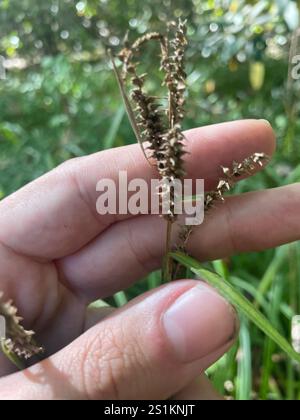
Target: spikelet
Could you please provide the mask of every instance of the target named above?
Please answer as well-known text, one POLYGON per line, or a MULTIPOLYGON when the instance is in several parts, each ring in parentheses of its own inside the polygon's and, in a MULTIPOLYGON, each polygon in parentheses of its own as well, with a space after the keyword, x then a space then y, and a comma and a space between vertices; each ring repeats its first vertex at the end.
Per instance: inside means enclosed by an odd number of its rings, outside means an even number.
POLYGON ((139 38, 130 48, 127 44, 118 56, 123 64, 123 78, 125 81, 128 77, 132 86, 131 97, 130 98, 134 105, 134 112, 137 128, 138 126, 139 134, 142 143, 148 142, 158 150, 161 146, 162 140, 161 140, 164 130, 164 126, 159 106, 156 102, 156 98, 147 95, 144 88, 146 78, 146 74, 139 75, 137 69, 138 65, 134 60, 135 57, 139 52, 140 47, 145 43, 154 40, 158 40, 162 42, 162 36, 157 33, 151 33, 139 38))
POLYGON ((1 300, 3 295, 0 291, 0 315, 4 317, 6 322, 6 337, 1 344, 3 344, 7 352, 12 353, 18 356, 23 358, 28 359, 34 356, 43 352, 43 349, 35 344, 33 338, 35 333, 33 331, 29 331, 25 330, 21 324, 22 319, 16 314, 18 313, 17 308, 13 305, 11 301, 4 303, 1 300))
MULTIPOLYGON (((114 63, 114 67, 129 116, 130 120, 139 142, 147 159, 155 162, 162 184, 160 189, 161 203, 168 203, 169 212, 165 217, 168 222, 166 246, 166 256, 163 271, 163 281, 169 281, 171 277, 175 278, 179 268, 170 261, 169 253, 171 249, 171 237, 172 225, 176 220, 175 203, 184 197, 175 197, 174 181, 183 179, 185 175, 185 140, 182 130, 182 123, 185 113, 186 76, 185 63, 185 52, 188 44, 186 36, 187 30, 186 21, 179 20, 178 23, 169 23, 167 36, 156 32, 150 33, 137 39, 131 46, 127 39, 119 57, 123 64, 122 79, 119 74, 114 63), (137 68, 139 64, 137 60, 143 47, 150 41, 159 42, 161 53, 161 62, 160 69, 164 74, 163 85, 168 91, 168 109, 164 110, 159 103, 158 99, 147 94, 145 84, 147 78, 146 74, 139 75, 137 68), (130 100, 125 92, 125 84, 129 79, 131 86, 131 95, 130 100), (147 148, 148 156, 145 150, 145 143, 150 144, 147 148), (134 110, 130 104, 134 103, 134 110)), ((205 196, 204 208, 206 213, 219 201, 224 201, 225 194, 232 189, 238 179, 244 175, 253 173, 257 166, 262 166, 268 158, 264 153, 255 153, 241 163, 233 163, 232 169, 222 167, 223 175, 218 184, 216 190, 208 192, 205 196)), ((182 226, 179 236, 180 242, 178 248, 185 252, 188 241, 193 231, 193 226, 182 226)))
POLYGON ((170 211, 165 217, 168 221, 172 222, 176 221, 174 188, 169 189, 168 186, 177 179, 182 179, 185 175, 183 158, 185 154, 184 147, 184 137, 182 133, 181 123, 184 117, 184 111, 186 84, 186 75, 184 65, 185 49, 187 45, 186 34, 186 22, 179 21, 177 25, 172 25, 175 30, 174 38, 170 40, 169 38, 158 33, 150 33, 136 40, 130 48, 127 40, 124 48, 119 55, 119 59, 123 62, 123 80, 129 80, 132 86, 131 99, 135 107, 134 113, 142 144, 148 142, 149 159, 155 162, 164 187, 160 193, 162 201, 168 199, 170 211), (161 51, 161 69, 165 74, 163 85, 167 87, 168 93, 168 109, 166 114, 158 103, 157 98, 146 95, 145 86, 146 74, 139 75, 137 70, 138 64, 136 60, 142 46, 151 41, 158 41, 161 51), (168 116, 167 121, 164 114, 168 116))
POLYGON ((145 35, 137 39, 131 47, 126 36, 125 42, 125 46, 123 50, 118 54, 119 59, 123 62, 123 79, 125 80, 127 76, 130 72, 129 69, 132 65, 134 61, 135 56, 137 56, 140 52, 140 48, 146 43, 153 41, 159 41, 161 44, 163 41, 163 36, 159 33, 154 32, 145 35))
POLYGON ((231 170, 222 166, 223 176, 219 181, 218 185, 215 191, 212 191, 206 194, 204 207, 206 211, 210 210, 214 205, 218 201, 225 201, 224 194, 230 191, 234 186, 238 179, 245 175, 251 175, 258 166, 263 167, 264 163, 268 161, 269 157, 263 153, 255 153, 240 163, 233 162, 233 166, 231 170))
POLYGON ((175 201, 178 199, 182 199, 182 197, 175 197, 174 184, 175 180, 180 180, 184 178, 185 174, 183 158, 185 154, 184 147, 184 137, 182 133, 180 125, 179 124, 168 130, 166 134, 162 136, 162 143, 159 152, 157 150, 153 150, 153 154, 157 159, 157 167, 162 180, 163 185, 169 186, 166 191, 161 194, 163 200, 169 200, 169 214, 164 217, 171 222, 175 222, 176 218, 175 209, 175 201))
POLYGON ((177 27, 174 23, 170 25, 176 28, 174 39, 171 39, 169 43, 165 41, 162 46, 162 56, 161 67, 164 71, 166 75, 165 76, 164 85, 166 85, 170 94, 169 103, 170 107, 169 114, 170 123, 171 127, 177 124, 181 124, 184 117, 185 93, 186 91, 186 79, 187 77, 185 69, 185 51, 188 44, 186 37, 186 22, 179 21, 177 27))
POLYGON ((137 39, 134 43, 132 47, 132 50, 135 51, 140 49, 143 45, 144 44, 150 41, 155 40, 161 41, 163 38, 162 34, 161 34, 157 32, 151 32, 153 33, 149 33, 137 39))
MULTIPOLYGON (((184 160, 185 151, 184 148, 184 137, 182 130, 181 123, 184 117, 184 112, 186 85, 186 78, 184 58, 187 44, 186 35, 186 22, 179 21, 177 27, 175 24, 175 35, 174 39, 165 38, 161 43, 162 57, 161 64, 161 68, 165 73, 165 77, 163 85, 167 86, 169 97, 169 105, 167 113, 168 116, 169 128, 166 133, 162 136, 158 149, 156 144, 151 144, 150 149, 154 158, 156 159, 158 170, 162 180, 168 185, 176 180, 181 180, 185 177, 184 160)), ((166 218, 168 221, 173 223, 176 219, 175 211, 175 200, 174 191, 167 190, 165 197, 162 193, 162 200, 166 199, 170 199, 170 211, 166 218)))
MULTIPOLYGON (((204 210, 206 213, 213 208, 217 202, 225 202, 225 194, 229 192, 240 178, 246 175, 252 175, 255 170, 259 167, 263 167, 266 162, 268 162, 269 158, 265 153, 255 153, 240 163, 233 162, 232 169, 226 167, 222 167, 223 177, 219 181, 216 189, 205 194, 204 206, 204 210)), ((178 246, 178 250, 185 252, 189 240, 193 232, 193 226, 183 226, 179 233, 180 246, 178 246)))

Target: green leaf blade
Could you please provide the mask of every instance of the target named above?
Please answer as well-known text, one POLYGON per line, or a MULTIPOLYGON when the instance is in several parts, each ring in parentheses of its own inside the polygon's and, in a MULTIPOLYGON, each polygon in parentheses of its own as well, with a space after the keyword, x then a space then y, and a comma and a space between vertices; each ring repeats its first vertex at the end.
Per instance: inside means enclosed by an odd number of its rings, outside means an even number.
POLYGON ((245 298, 242 294, 237 291, 226 281, 218 275, 203 268, 201 264, 192 258, 181 253, 172 253, 171 256, 177 261, 186 267, 190 269, 193 273, 202 278, 212 286, 227 300, 240 311, 262 331, 267 336, 272 340, 290 357, 300 363, 300 355, 296 352, 285 338, 277 331, 263 314, 257 310, 253 304, 245 298))

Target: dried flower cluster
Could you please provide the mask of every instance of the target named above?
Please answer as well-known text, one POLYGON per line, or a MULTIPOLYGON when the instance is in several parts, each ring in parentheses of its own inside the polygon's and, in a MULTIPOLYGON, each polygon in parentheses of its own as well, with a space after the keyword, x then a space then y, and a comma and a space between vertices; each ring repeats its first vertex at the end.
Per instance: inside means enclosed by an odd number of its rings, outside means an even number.
POLYGON ((43 352, 43 349, 39 347, 35 344, 33 339, 34 333, 33 331, 26 331, 21 324, 22 319, 17 314, 17 308, 13 305, 11 301, 4 303, 1 300, 3 295, 0 291, 0 315, 4 317, 6 322, 6 334, 7 338, 3 339, 1 344, 5 351, 16 355, 23 358, 28 359, 34 356, 43 352))
MULTIPOLYGON (((231 169, 226 167, 222 167, 223 177, 219 181, 216 189, 205 194, 204 207, 205 212, 207 212, 213 208, 217 202, 225 202, 225 194, 229 192, 235 185, 238 180, 245 175, 252 175, 257 167, 263 167, 265 163, 270 159, 266 154, 262 153, 255 153, 240 163, 234 162, 231 169)), ((180 232, 179 237, 181 244, 179 247, 180 251, 186 252, 186 248, 191 235, 193 231, 193 226, 184 226, 180 232)))
POLYGON ((178 25, 170 24, 170 29, 175 28, 175 33, 173 38, 156 33, 150 33, 138 39, 131 47, 127 44, 118 56, 123 63, 123 80, 125 81, 129 78, 132 85, 131 99, 134 105, 134 117, 138 134, 138 141, 144 145, 147 141, 150 154, 149 158, 155 161, 164 186, 160 194, 163 200, 167 198, 170 202, 170 211, 166 218, 172 224, 176 219, 174 208, 175 204, 175 198, 172 185, 175 179, 182 179, 185 175, 183 158, 184 154, 184 137, 182 133, 181 124, 184 117, 184 111, 186 84, 186 75, 184 65, 185 49, 187 45, 186 34, 186 23, 179 21, 178 25), (161 69, 165 74, 163 85, 167 87, 168 95, 168 108, 166 112, 161 107, 156 97, 151 96, 146 93, 145 86, 147 74, 139 75, 137 70, 138 64, 135 60, 140 53, 141 47, 146 43, 153 40, 158 41, 161 51, 161 69))
MULTIPOLYGON (((166 239, 166 255, 171 249, 171 238, 172 226, 176 219, 175 204, 179 198, 175 196, 174 181, 183 179, 185 175, 184 164, 184 138, 181 125, 184 115, 184 111, 186 87, 185 56, 185 51, 188 43, 186 37, 186 22, 179 20, 178 24, 172 22, 168 26, 168 35, 163 35, 156 32, 147 34, 139 38, 131 46, 126 38, 124 50, 118 56, 123 64, 123 71, 121 77, 113 59, 114 69, 133 129, 147 159, 155 162, 162 182, 159 193, 162 205, 168 202, 168 214, 164 216, 168 223, 166 239), (141 55, 141 47, 151 41, 155 41, 159 43, 161 54, 161 64, 160 69, 164 72, 163 85, 167 89, 168 103, 167 109, 163 109, 158 98, 149 95, 145 88, 147 74, 139 75, 137 58, 141 55), (130 100, 127 95, 125 85, 129 80, 132 88, 130 100)), ((172 260, 167 256, 163 276, 166 281, 170 280, 172 260)))
MULTIPOLYGON (((170 211, 165 217, 168 222, 166 256, 163 272, 163 277, 166 281, 171 279, 172 274, 178 272, 178 266, 172 264, 168 256, 171 246, 171 234, 173 224, 176 220, 175 203, 183 197, 175 197, 174 186, 174 181, 183 179, 185 175, 184 154, 185 156, 184 136, 182 132, 182 123, 185 113, 186 80, 187 76, 185 68, 185 54, 188 43, 186 36, 186 22, 179 20, 178 23, 169 23, 167 35, 154 32, 139 38, 131 45, 126 38, 124 48, 118 56, 123 65, 122 76, 119 73, 113 57, 112 59, 114 68, 121 91, 133 129, 146 157, 150 162, 155 161, 163 186, 159 193, 163 203, 167 200, 170 211), (161 54, 160 69, 164 74, 163 85, 166 89, 168 98, 168 107, 164 110, 158 98, 150 95, 146 91, 147 74, 139 74, 138 69, 142 46, 153 40, 159 44, 161 54), (130 98, 126 94, 127 84, 129 84, 131 93, 130 98)), ((224 201, 224 194, 230 190, 239 178, 246 174, 251 174, 257 165, 262 166, 267 157, 261 153, 256 153, 240 163, 233 163, 232 169, 222 168, 223 176, 215 190, 206 194, 204 206, 206 212, 212 208, 217 201, 224 201)), ((187 243, 192 232, 192 227, 183 226, 179 235, 180 249, 185 251, 187 243)))
MULTIPOLYGON (((185 53, 188 43, 186 37, 186 22, 179 21, 176 30, 174 39, 172 39, 168 42, 165 42, 162 46, 162 58, 161 67, 165 72, 166 75, 164 83, 167 87, 170 95, 169 102, 170 109, 169 110, 170 126, 173 127, 177 124, 181 124, 184 117, 185 94, 186 90, 186 79, 187 77, 185 69, 185 53)), ((170 25, 170 27, 174 26, 174 23, 170 25)))
POLYGON ((143 148, 145 142, 149 142, 150 147, 153 151, 155 159, 159 159, 159 153, 162 143, 162 138, 164 131, 163 116, 155 97, 147 95, 144 88, 147 74, 138 75, 137 66, 134 60, 135 54, 137 54, 141 46, 147 41, 154 40, 158 40, 162 43, 162 37, 158 34, 154 33, 145 36, 136 41, 131 49, 127 47, 120 52, 119 57, 123 64, 123 72, 122 76, 124 80, 129 76, 133 88, 131 94, 131 99, 135 106, 133 114, 134 122, 136 123, 138 139, 143 148))
POLYGON ((268 156, 263 153, 256 153, 251 156, 247 158, 241 163, 233 162, 233 166, 231 170, 230 168, 222 167, 223 175, 219 182, 217 187, 215 191, 212 191, 206 194, 205 201, 205 212, 211 209, 217 201, 225 201, 224 194, 232 189, 238 180, 240 178, 245 175, 251 175, 258 166, 263 167, 264 163, 268 160, 268 156))

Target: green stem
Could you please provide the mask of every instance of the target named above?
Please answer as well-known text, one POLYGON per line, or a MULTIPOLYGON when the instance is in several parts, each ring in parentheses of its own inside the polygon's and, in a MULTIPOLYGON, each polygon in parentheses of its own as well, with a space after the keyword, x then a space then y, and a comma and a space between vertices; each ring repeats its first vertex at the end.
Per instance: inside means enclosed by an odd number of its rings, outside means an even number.
POLYGON ((148 277, 148 289, 151 290, 155 289, 161 285, 161 273, 159 272, 152 272, 148 277))
POLYGON ((122 291, 114 295, 114 299, 117 306, 117 307, 121 307, 125 306, 128 302, 128 300, 125 292, 122 291))
POLYGON ((4 355, 21 371, 25 369, 26 367, 22 360, 15 354, 9 351, 5 345, 4 341, 2 339, 1 341, 1 349, 4 355))
POLYGON ((173 223, 169 220, 167 224, 166 245, 166 250, 163 267, 163 273, 162 277, 163 283, 167 283, 171 281, 172 279, 172 275, 173 259, 170 255, 170 253, 172 249, 171 238, 172 240, 172 231, 173 223))

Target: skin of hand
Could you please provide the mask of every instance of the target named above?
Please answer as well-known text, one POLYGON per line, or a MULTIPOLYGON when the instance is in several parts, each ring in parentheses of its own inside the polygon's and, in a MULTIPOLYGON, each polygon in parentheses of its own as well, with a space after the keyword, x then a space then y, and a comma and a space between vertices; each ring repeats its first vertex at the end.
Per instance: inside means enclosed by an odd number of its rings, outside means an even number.
MULTIPOLYGON (((38 342, 45 346, 47 352, 44 360, 21 372, 14 372, 9 362, 0 355, 0 399, 22 400, 89 399, 160 399, 214 399, 218 397, 202 373, 228 350, 236 338, 238 327, 235 311, 212 289, 202 282, 188 279, 165 285, 134 300, 124 308, 114 311, 109 308, 97 310, 88 308, 89 304, 97 299, 106 297, 126 288, 161 266, 164 249, 165 222, 156 216, 98 216, 96 209, 96 184, 102 178, 118 179, 119 170, 128 170, 128 179, 143 178, 148 181, 157 176, 145 160, 138 145, 132 145, 69 161, 0 202, 0 288, 4 293, 4 298, 13 300, 24 320, 25 327, 36 331, 38 342)), ((189 253, 199 260, 218 259, 242 252, 263 250, 299 239, 300 229, 298 218, 300 203, 300 185, 292 185, 287 187, 250 193, 230 198, 211 213, 204 223, 195 229, 189 244, 189 253)), ((263 152, 271 156, 275 148, 275 139, 271 126, 264 120, 246 120, 195 129, 186 133, 188 154, 186 166, 189 178, 204 178, 208 190, 215 187, 220 175, 220 166, 230 166, 256 152, 263 152)))

